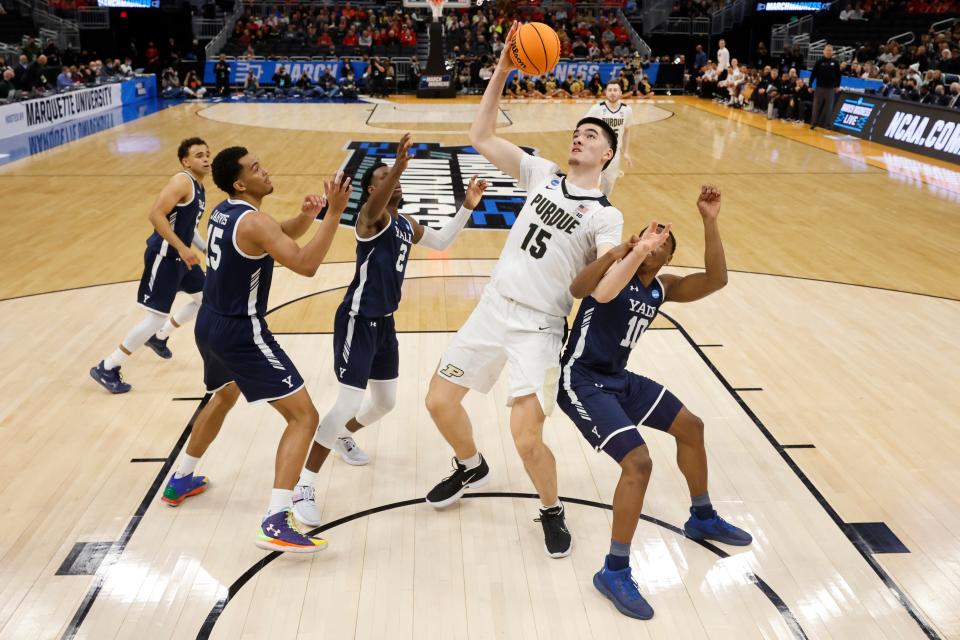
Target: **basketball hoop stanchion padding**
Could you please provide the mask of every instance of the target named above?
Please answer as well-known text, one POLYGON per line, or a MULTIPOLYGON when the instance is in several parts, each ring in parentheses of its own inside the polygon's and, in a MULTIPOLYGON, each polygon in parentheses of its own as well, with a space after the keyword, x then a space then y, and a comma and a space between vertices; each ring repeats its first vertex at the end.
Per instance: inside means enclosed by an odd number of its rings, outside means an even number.
POLYGON ((429 39, 429 50, 427 63, 416 95, 420 98, 453 98, 457 95, 454 83, 454 71, 446 69, 444 50, 443 24, 441 20, 442 12, 445 0, 430 0, 430 6, 433 17, 433 21, 428 25, 429 39))

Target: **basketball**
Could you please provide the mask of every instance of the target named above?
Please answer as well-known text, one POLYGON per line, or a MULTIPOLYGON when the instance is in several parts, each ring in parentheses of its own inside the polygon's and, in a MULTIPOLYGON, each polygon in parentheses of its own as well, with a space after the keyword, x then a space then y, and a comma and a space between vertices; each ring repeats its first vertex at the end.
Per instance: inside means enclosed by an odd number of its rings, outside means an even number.
POLYGON ((556 32, 550 27, 543 23, 537 22, 522 24, 510 49, 510 56, 520 71, 529 75, 539 76, 547 73, 555 67, 559 59, 560 51, 560 43, 556 32))

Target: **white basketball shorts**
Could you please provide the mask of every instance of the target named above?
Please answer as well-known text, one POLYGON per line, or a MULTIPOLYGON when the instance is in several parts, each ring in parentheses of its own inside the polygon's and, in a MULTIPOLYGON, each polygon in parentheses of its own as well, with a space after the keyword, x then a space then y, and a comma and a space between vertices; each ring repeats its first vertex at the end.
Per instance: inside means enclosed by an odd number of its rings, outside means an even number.
POLYGON ((556 403, 559 374, 559 360, 565 324, 565 318, 544 313, 505 298, 495 291, 492 286, 486 286, 477 306, 457 333, 441 359, 437 371, 440 376, 454 383, 482 393, 488 393, 499 377, 505 364, 509 362, 508 405, 512 405, 514 399, 536 393, 545 415, 550 415, 556 403))

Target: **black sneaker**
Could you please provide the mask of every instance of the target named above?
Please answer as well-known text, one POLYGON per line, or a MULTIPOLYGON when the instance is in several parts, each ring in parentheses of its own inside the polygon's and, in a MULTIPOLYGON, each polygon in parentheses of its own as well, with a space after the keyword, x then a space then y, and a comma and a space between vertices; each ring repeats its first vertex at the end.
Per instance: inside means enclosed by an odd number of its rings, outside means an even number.
POLYGON ((469 470, 454 457, 452 461, 455 470, 453 474, 439 482, 426 496, 426 502, 435 508, 442 508, 457 502, 462 496, 467 488, 479 487, 488 483, 490 479, 489 467, 481 454, 479 466, 469 470))
POLYGON ((172 358, 172 352, 168 347, 166 338, 161 340, 156 335, 152 335, 144 344, 151 349, 159 356, 164 359, 168 359, 172 358))
POLYGON ((563 505, 545 510, 540 509, 540 517, 534 520, 541 523, 544 533, 544 545, 545 551, 551 558, 561 558, 570 555, 572 548, 572 539, 565 523, 563 505))

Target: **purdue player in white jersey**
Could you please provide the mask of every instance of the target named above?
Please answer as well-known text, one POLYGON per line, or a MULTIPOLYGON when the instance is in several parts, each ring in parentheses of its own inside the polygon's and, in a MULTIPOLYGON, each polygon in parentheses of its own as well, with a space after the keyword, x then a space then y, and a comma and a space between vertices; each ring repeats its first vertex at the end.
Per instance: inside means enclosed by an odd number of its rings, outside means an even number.
POLYGON ((620 174, 620 163, 622 159, 627 168, 632 167, 632 159, 629 152, 630 132, 629 128, 632 118, 632 108, 621 101, 622 91, 620 84, 616 79, 612 79, 607 82, 605 90, 605 100, 592 106, 587 112, 586 117, 596 117, 608 124, 616 133, 618 140, 618 150, 610 164, 603 171, 601 175, 601 189, 606 196, 610 197, 615 182, 620 174))
POLYGON ((494 134, 501 92, 513 65, 508 54, 519 25, 513 23, 497 67, 487 87, 469 134, 472 145, 500 170, 516 178, 528 197, 508 236, 495 270, 478 304, 441 359, 430 384, 426 404, 435 424, 454 451, 454 473, 430 490, 425 500, 437 509, 457 502, 466 489, 488 483, 490 470, 477 449, 462 401, 470 388, 485 393, 491 389, 505 365, 509 362, 509 396, 511 432, 518 452, 542 502, 539 520, 544 530, 545 550, 552 558, 569 555, 572 544, 557 491, 556 461, 541 437, 545 418, 554 408, 559 374, 559 356, 566 318, 574 303, 569 287, 580 270, 621 242, 623 215, 609 203, 598 187, 602 168, 616 153, 616 135, 601 119, 582 119, 574 131, 568 160, 569 174, 565 176, 554 162, 527 154, 516 145, 494 134))

